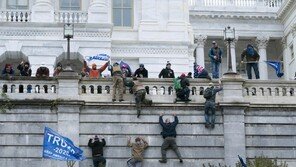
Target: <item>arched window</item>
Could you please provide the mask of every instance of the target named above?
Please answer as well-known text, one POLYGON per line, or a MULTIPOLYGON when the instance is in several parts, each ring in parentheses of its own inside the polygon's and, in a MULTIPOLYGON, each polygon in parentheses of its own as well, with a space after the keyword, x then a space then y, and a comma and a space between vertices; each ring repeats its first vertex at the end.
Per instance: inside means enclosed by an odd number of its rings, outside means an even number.
POLYGON ((133 0, 113 0, 112 6, 113 10, 113 22, 114 26, 125 27, 131 27, 132 25, 132 20, 133 14, 132 16, 133 10, 133 0))

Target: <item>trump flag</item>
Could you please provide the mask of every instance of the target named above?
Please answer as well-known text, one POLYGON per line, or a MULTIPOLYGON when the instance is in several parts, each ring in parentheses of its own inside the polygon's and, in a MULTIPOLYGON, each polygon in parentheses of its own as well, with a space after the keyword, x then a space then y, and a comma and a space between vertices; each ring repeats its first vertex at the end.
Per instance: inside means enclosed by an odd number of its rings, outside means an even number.
POLYGON ((51 129, 47 127, 46 126, 44 131, 43 150, 43 158, 47 158, 52 159, 64 161, 77 161, 84 160, 83 151, 79 148, 75 146, 71 140, 59 134, 51 129))

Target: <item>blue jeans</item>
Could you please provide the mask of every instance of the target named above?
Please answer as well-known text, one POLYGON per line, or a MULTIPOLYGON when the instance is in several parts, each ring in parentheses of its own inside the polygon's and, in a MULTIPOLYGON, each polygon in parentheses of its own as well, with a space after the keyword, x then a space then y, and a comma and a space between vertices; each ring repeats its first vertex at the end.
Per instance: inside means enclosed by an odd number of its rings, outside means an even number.
POLYGON ((254 70, 255 75, 256 79, 260 79, 258 65, 258 63, 247 63, 246 67, 248 79, 252 79, 252 73, 251 68, 255 69, 254 70))
POLYGON ((215 124, 215 102, 206 102, 205 105, 205 118, 206 124, 215 124))
POLYGON ((211 64, 212 68, 212 78, 219 78, 219 69, 220 63, 218 62, 213 62, 212 60, 211 64))

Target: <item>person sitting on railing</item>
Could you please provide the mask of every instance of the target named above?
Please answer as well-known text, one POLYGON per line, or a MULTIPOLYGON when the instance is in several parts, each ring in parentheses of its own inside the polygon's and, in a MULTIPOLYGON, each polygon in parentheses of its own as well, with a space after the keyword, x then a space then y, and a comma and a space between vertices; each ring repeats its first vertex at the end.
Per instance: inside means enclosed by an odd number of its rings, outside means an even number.
POLYGON ((161 77, 164 78, 175 78, 174 73, 174 72, 171 68, 171 63, 168 61, 166 65, 166 68, 163 68, 161 72, 160 72, 158 77, 161 78, 161 77))
POLYGON ((59 62, 56 67, 54 71, 53 76, 57 76, 63 71, 62 64, 59 62))
POLYGON ((49 76, 49 70, 46 66, 45 68, 45 64, 43 62, 40 67, 37 69, 36 73, 36 77, 39 78, 48 78, 49 76))
POLYGON ((256 79, 260 79, 259 71, 258 66, 258 62, 260 58, 260 55, 258 53, 251 44, 248 44, 246 50, 245 48, 241 55, 241 63, 244 63, 244 59, 246 56, 246 67, 248 79, 252 79, 252 74, 251 67, 254 70, 256 79))
POLYGON ((119 98, 119 102, 125 101, 123 99, 123 86, 124 86, 122 73, 119 63, 118 64, 117 62, 112 65, 114 66, 109 66, 109 70, 111 71, 111 75, 113 76, 113 87, 112 98, 112 102, 115 102, 116 100, 116 89, 118 89, 119 98))
POLYGON ((89 78, 93 79, 97 79, 101 77, 101 73, 107 68, 110 62, 111 61, 106 62, 101 68, 97 69, 97 65, 94 63, 92 64, 92 68, 89 68, 87 65, 86 61, 84 61, 84 66, 82 70, 83 76, 89 76, 89 78))
POLYGON ((215 88, 213 84, 214 83, 209 83, 209 87, 205 89, 203 95, 206 100, 205 105, 205 120, 206 122, 205 127, 208 128, 214 128, 215 126, 215 103, 216 93, 217 93, 223 89, 222 85, 221 87, 221 82, 219 79, 219 88, 215 88))
POLYGON ((192 78, 192 72, 188 72, 186 78, 192 78))
POLYGON ((3 70, 2 71, 2 76, 1 74, 2 78, 12 79, 12 78, 14 75, 14 71, 11 64, 5 64, 5 66, 3 70))
POLYGON ((190 84, 188 79, 184 73, 182 73, 180 77, 177 78, 177 81, 173 81, 176 82, 180 82, 173 85, 175 86, 176 94, 177 98, 176 98, 175 102, 179 100, 180 99, 182 101, 186 101, 184 102, 192 101, 189 98, 190 93, 190 89, 189 88, 190 84), (176 84, 180 84, 180 86, 176 87, 176 84))
POLYGON ((159 119, 159 123, 162 127, 163 129, 161 133, 162 137, 163 137, 164 141, 161 147, 161 151, 162 159, 158 161, 161 163, 167 163, 166 151, 168 148, 172 148, 175 153, 176 153, 180 163, 183 163, 183 161, 177 145, 176 142, 176 135, 177 137, 176 128, 177 124, 179 123, 177 115, 174 112, 173 114, 174 118, 174 122, 171 122, 169 118, 166 119, 164 123, 163 120, 163 113, 161 113, 159 119))
POLYGON ((142 83, 139 81, 137 77, 133 77, 133 79, 132 81, 125 78, 124 77, 124 82, 125 86, 133 88, 132 89, 133 94, 134 92, 136 105, 137 113, 137 114, 138 119, 141 113, 142 104, 145 104, 151 106, 152 104, 152 100, 149 100, 145 98, 146 94, 146 90, 142 83))
POLYGON ((206 78, 210 80, 211 80, 211 78, 208 72, 205 68, 200 65, 197 65, 195 62, 194 65, 194 78, 206 78))
POLYGON ((134 76, 141 78, 148 78, 148 72, 146 68, 145 70, 144 64, 140 64, 139 68, 137 69, 133 75, 134 76))
POLYGON ((132 157, 128 159, 127 163, 128 167, 142 167, 143 155, 143 153, 148 146, 148 142, 142 138, 141 137, 137 137, 135 140, 135 143, 132 143, 131 141, 131 137, 129 137, 128 140, 127 145, 130 147, 132 147, 132 157))
POLYGON ((17 67, 17 68, 20 72, 20 75, 23 76, 31 76, 32 71, 30 67, 30 63, 29 62, 25 62, 24 64, 23 60, 17 67))

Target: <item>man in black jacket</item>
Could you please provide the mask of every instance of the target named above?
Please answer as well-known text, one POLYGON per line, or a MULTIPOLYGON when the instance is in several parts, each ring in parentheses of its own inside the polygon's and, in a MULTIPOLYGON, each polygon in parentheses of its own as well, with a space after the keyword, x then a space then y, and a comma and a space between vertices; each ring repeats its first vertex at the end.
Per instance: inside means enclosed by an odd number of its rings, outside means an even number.
POLYGON ((136 70, 133 76, 135 77, 144 78, 148 78, 148 72, 146 68, 145 70, 144 64, 140 64, 139 68, 136 70))
POLYGON ((167 162, 166 155, 166 151, 170 146, 176 154, 180 161, 180 163, 183 163, 183 161, 180 153, 178 149, 178 147, 176 143, 176 127, 178 123, 178 118, 175 113, 173 115, 175 120, 173 121, 175 122, 170 122, 170 120, 168 117, 163 123, 163 114, 164 113, 160 114, 159 121, 160 125, 163 127, 163 131, 161 133, 164 139, 164 141, 161 147, 161 149, 162 159, 158 161, 161 163, 165 163, 167 162))
POLYGON ((106 144, 105 139, 102 137, 98 137, 96 134, 95 137, 90 139, 88 143, 88 146, 91 147, 92 151, 92 154, 94 167, 105 167, 106 163, 106 159, 103 156, 103 148, 106 144))
POLYGON ((161 72, 160 72, 158 77, 161 78, 161 77, 164 78, 175 78, 174 73, 174 72, 171 68, 171 64, 172 63, 168 62, 167 61, 166 68, 163 68, 161 72))

